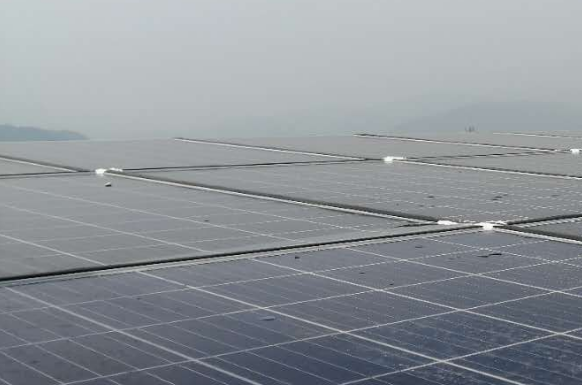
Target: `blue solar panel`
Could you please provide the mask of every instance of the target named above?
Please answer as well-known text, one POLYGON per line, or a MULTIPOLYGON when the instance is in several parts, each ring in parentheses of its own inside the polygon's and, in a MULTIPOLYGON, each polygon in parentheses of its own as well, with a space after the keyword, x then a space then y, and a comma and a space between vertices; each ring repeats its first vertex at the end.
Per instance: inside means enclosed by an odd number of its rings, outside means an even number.
POLYGON ((579 384, 582 329, 582 237, 578 235, 581 186, 576 178, 519 175, 531 159, 553 159, 548 172, 556 173, 575 158, 565 154, 533 154, 530 149, 500 135, 493 146, 382 138, 322 138, 287 142, 289 150, 251 147, 275 145, 258 141, 247 146, 178 141, 149 141, 0 144, 0 180, 0 345, 0 385, 190 385, 195 384, 482 385, 579 384), (507 158, 518 173, 465 169, 466 165, 483 163, 490 168, 507 158), (416 161, 388 163, 347 157, 380 158, 397 150, 416 161), (141 169, 100 176, 80 171, 99 167, 141 169), (454 226, 439 219, 463 222, 454 226), (451 163, 438 166, 422 162, 451 163))
MULTIPOLYGON (((411 239, 362 245, 349 244, 319 251, 291 251, 236 260, 142 269, 123 273, 55 280, 0 288, 0 380, 8 384, 104 384, 169 383, 184 385, 194 383, 287 384, 291 383, 354 384, 496 384, 525 383, 576 378, 576 364, 581 346, 576 334, 582 327, 582 321, 577 315, 581 297, 560 284, 553 288, 541 288, 522 281, 532 267, 496 265, 499 272, 486 274, 427 264, 436 257, 461 255, 481 262, 483 258, 465 251, 492 252, 535 242, 559 247, 563 243, 500 233, 493 243, 488 232, 459 232, 449 235, 418 236, 411 239), (347 271, 377 272, 381 266, 400 272, 419 270, 413 281, 405 273, 398 287, 371 284, 365 273, 355 280, 347 271), (565 370, 550 376, 545 369, 558 365, 565 370), (458 246, 447 250, 431 247, 432 243, 458 246), (534 371, 526 372, 520 364, 533 363, 534 371), (535 357, 550 357, 553 363, 549 365, 535 357), (482 244, 469 246, 482 236, 482 244), (533 373, 533 382, 523 380, 533 373)), ((546 269, 575 272, 576 268, 568 263, 507 251, 507 255, 530 259, 546 269)))

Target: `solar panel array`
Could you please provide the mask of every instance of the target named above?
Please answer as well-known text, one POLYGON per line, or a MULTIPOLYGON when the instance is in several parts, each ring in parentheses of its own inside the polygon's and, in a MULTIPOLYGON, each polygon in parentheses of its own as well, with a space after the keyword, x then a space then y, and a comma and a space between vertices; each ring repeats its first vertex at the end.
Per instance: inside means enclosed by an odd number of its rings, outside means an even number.
POLYGON ((520 148, 492 146, 472 145, 443 142, 436 142, 414 141, 396 137, 390 138, 376 138, 361 136, 317 136, 313 137, 247 138, 229 140, 225 142, 263 148, 273 148, 331 154, 346 156, 380 159, 388 155, 395 156, 404 156, 410 158, 428 158, 453 155, 462 156, 471 156, 519 153, 525 150, 520 148))
POLYGON ((434 220, 445 219, 460 221, 491 221, 495 220, 514 221, 580 213, 582 201, 582 184, 575 180, 535 177, 537 176, 504 173, 484 172, 459 168, 447 168, 400 162, 385 164, 378 162, 360 162, 354 163, 263 167, 259 168, 154 172, 142 174, 150 177, 173 181, 247 191, 265 195, 283 195, 299 200, 328 202, 340 206, 356 207, 366 210, 404 215, 427 216, 434 220))
POLYGON ((180 167, 245 165, 252 164, 289 163, 342 160, 344 157, 335 157, 312 154, 301 154, 290 152, 261 150, 250 148, 237 148, 233 150, 230 146, 209 143, 203 144, 178 140, 135 140, 133 141, 124 141, 24 142, 13 143, 9 142, 0 143, 0 155, 6 156, 88 170, 104 168, 138 169, 180 167))
MULTIPOLYGON (((497 146, 536 151, 546 151, 567 150, 574 148, 582 147, 582 135, 549 135, 541 133, 537 134, 533 133, 526 134, 514 133, 496 133, 474 132, 436 133, 430 133, 422 132, 409 135, 363 135, 370 138, 383 138, 388 140, 401 139, 415 142, 442 143, 461 143, 479 145, 497 146)), ((462 155, 460 154, 450 154, 453 155, 462 155)))
POLYGON ((0 385, 136 385, 249 384, 467 385, 582 384, 582 236, 582 188, 576 176, 563 176, 577 158, 559 148, 520 146, 513 135, 499 136, 514 138, 501 146, 445 143, 451 138, 406 140, 375 137, 244 140, 240 144, 184 140, 111 142, 9 143, 0 144, 0 320, 0 385), (124 168, 99 176, 90 170, 109 167, 124 168), (388 163, 378 161, 388 155, 408 158, 388 163), (548 160, 542 175, 533 175, 542 167, 539 158, 548 160))

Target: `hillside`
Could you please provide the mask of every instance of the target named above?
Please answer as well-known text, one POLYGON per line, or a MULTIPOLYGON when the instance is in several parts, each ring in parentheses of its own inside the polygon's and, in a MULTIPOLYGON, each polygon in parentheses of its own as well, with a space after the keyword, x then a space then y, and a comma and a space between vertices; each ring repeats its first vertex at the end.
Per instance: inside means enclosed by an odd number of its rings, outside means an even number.
POLYGON ((401 133, 419 131, 429 132, 448 131, 461 131, 469 127, 474 127, 479 131, 489 132, 493 131, 504 132, 563 131, 576 131, 582 130, 582 113, 568 106, 550 103, 524 102, 506 102, 502 103, 479 103, 466 106, 438 114, 409 120, 404 123, 397 125, 390 131, 401 133))
POLYGON ((0 124, 0 141, 49 141, 72 140, 81 140, 88 139, 84 135, 71 131, 65 131, 49 130, 32 127, 24 127, 0 124))

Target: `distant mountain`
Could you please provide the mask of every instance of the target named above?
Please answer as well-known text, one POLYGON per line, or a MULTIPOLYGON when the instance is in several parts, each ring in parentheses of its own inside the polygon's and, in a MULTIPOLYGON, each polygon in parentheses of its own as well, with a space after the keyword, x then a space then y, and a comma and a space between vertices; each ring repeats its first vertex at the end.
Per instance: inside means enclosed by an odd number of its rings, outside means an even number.
POLYGON ((409 120, 404 123, 397 125, 390 131, 401 133, 419 131, 429 132, 448 131, 462 131, 472 126, 478 131, 490 132, 492 131, 513 132, 540 131, 582 131, 582 112, 565 105, 549 103, 529 102, 500 102, 498 103, 481 103, 469 105, 438 114, 409 120))
POLYGON ((71 131, 66 131, 49 130, 32 127, 23 127, 8 125, 0 125, 0 141, 50 141, 73 140, 81 140, 88 139, 84 135, 71 131))

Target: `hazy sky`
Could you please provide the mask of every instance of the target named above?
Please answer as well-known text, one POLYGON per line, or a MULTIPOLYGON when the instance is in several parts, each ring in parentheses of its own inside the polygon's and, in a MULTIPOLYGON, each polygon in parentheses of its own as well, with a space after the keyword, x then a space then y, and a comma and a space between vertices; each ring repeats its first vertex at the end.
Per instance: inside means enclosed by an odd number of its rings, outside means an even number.
POLYGON ((268 118, 290 119, 296 116, 348 114, 352 111, 381 111, 394 121, 427 111, 477 100, 533 99, 582 104, 582 43, 582 0, 167 0, 0 0, 0 122, 79 131, 95 138, 171 136, 181 134, 199 136, 252 134, 253 121, 268 118))

